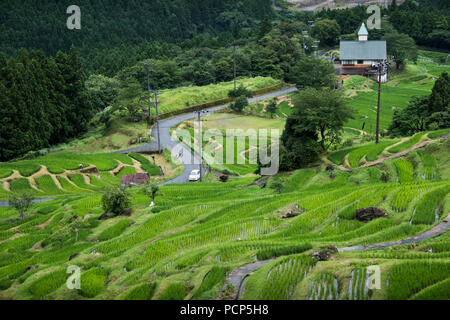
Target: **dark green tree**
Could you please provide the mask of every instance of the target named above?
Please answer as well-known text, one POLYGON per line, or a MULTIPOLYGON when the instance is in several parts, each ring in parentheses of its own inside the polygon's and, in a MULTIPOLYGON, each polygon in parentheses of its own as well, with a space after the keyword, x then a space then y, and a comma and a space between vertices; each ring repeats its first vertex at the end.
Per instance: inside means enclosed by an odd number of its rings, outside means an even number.
POLYGON ((327 150, 331 145, 339 142, 341 132, 346 121, 352 118, 353 111, 347 104, 340 91, 336 91, 326 88, 322 89, 308 88, 299 93, 294 102, 295 107, 293 113, 289 118, 295 119, 296 125, 301 126, 306 132, 317 132, 320 138, 319 142, 323 152, 327 150))
POLYGON ((273 27, 270 19, 269 16, 265 16, 264 20, 262 21, 260 26, 259 29, 258 38, 260 39, 262 38, 271 31, 273 27))
POLYGON ((14 192, 9 195, 8 200, 9 204, 19 212, 21 220, 22 218, 23 220, 27 211, 28 211, 32 204, 33 196, 31 193, 16 193, 14 192))
POLYGON ((131 205, 130 194, 125 188, 119 188, 111 188, 106 190, 102 197, 102 207, 106 213, 111 213, 115 215, 118 215, 122 214, 124 210, 128 209, 131 205))
POLYGON ((266 110, 271 116, 272 119, 273 117, 273 115, 277 113, 278 109, 277 99, 273 99, 267 104, 266 109, 266 110))
POLYGON ((336 84, 336 77, 334 74, 335 70, 333 64, 329 62, 324 59, 312 57, 303 57, 292 67, 287 77, 289 82, 295 83, 298 88, 312 87, 317 89, 323 87, 334 88, 336 84))
POLYGON ((336 20, 322 19, 314 23, 311 28, 311 33, 312 37, 321 40, 320 44, 324 47, 328 46, 332 46, 336 44, 338 40, 338 38, 341 33, 341 29, 339 25, 336 20))
POLYGON ((407 136, 412 135, 418 132, 425 130, 428 117, 429 96, 423 97, 413 97, 406 108, 402 110, 396 110, 394 113, 392 122, 388 130, 389 133, 394 136, 407 136))
POLYGON ((417 61, 418 55, 418 50, 416 44, 412 38, 405 34, 402 34, 395 32, 385 34, 383 38, 387 41, 387 51, 389 56, 391 56, 396 64, 396 68, 398 69, 404 64, 406 59, 417 61))
POLYGON ((237 112, 241 112, 245 109, 244 108, 248 106, 248 100, 246 96, 240 96, 242 97, 238 97, 235 102, 230 105, 230 108, 235 111, 237 112))

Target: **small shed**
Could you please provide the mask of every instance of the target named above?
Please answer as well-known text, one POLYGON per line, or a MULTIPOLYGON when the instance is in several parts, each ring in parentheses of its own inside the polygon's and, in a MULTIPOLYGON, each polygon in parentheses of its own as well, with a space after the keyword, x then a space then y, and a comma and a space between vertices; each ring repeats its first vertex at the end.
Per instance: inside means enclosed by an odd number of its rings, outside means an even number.
POLYGON ((137 174, 126 175, 122 176, 121 180, 121 184, 123 187, 128 186, 135 186, 144 184, 148 184, 150 179, 150 175, 147 173, 135 173, 137 174))

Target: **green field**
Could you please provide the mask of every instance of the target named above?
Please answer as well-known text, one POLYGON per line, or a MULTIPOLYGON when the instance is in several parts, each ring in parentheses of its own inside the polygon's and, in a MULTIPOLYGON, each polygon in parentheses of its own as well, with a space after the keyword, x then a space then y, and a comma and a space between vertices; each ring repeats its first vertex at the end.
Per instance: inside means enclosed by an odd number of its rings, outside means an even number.
MULTIPOLYGON (((211 182, 163 186, 156 198, 156 207, 148 208, 150 199, 142 194, 140 188, 130 189, 133 197, 133 212, 131 216, 97 220, 103 212, 100 201, 102 193, 93 179, 87 185, 80 175, 71 178, 75 184, 70 192, 61 197, 48 175, 36 180, 44 195, 53 195, 56 199, 47 203, 35 204, 24 220, 17 219, 17 212, 11 208, 0 208, 0 298, 24 299, 217 299, 224 284, 227 272, 258 259, 275 259, 248 277, 241 295, 241 299, 427 299, 448 299, 447 281, 450 241, 448 232, 434 239, 420 242, 419 246, 333 254, 333 261, 319 262, 310 255, 325 246, 341 247, 397 240, 413 236, 424 231, 445 218, 450 210, 450 175, 448 171, 450 139, 409 153, 405 157, 387 161, 372 168, 357 168, 351 172, 327 171, 325 165, 281 175, 270 180, 266 187, 251 185, 255 177, 232 178, 227 183, 211 182), (367 276, 366 268, 368 259, 382 268, 383 279, 389 275, 391 286, 367 291, 361 279, 367 276), (387 211, 388 216, 368 222, 355 220, 355 210, 375 205, 387 211), (70 290, 65 286, 66 269, 70 264, 82 267, 81 290, 70 290), (68 232, 62 241, 57 237, 74 215, 83 217, 77 231, 68 232), (273 179, 282 180, 283 187, 279 192, 271 187, 273 179), (425 269, 436 270, 418 282, 414 280, 425 269), (290 219, 281 219, 282 215, 292 210, 299 215, 290 219), (380 181, 380 172, 388 172, 388 182, 380 181), (431 167, 435 170, 432 177, 423 173, 431 167), (30 265, 39 265, 38 269, 26 270, 30 265), (79 254, 69 262, 69 256, 79 254)), ((21 182, 15 188, 26 189, 31 187, 21 182)), ((118 180, 101 179, 106 183, 118 180)), ((277 120, 257 119, 264 122, 277 120)), ((103 178, 107 172, 100 172, 103 178)))
MULTIPOLYGON (((425 61, 426 57, 421 57, 418 61, 417 65, 411 64, 407 64, 404 70, 397 72, 394 67, 393 72, 390 77, 390 81, 382 85, 381 103, 380 126, 380 130, 386 130, 390 125, 394 111, 406 107, 412 96, 422 96, 430 94, 435 80, 441 73, 450 71, 450 65, 444 65, 429 61, 425 61)), ((353 76, 348 79, 344 80, 344 90, 350 98, 349 105, 356 111, 355 118, 349 121, 346 126, 361 130, 365 121, 364 131, 374 135, 376 128, 377 93, 378 87, 377 82, 358 76, 353 76)))
MULTIPOLYGON (((228 92, 233 89, 234 81, 226 82, 199 87, 195 86, 175 88, 177 89, 164 90, 159 96, 160 104, 159 110, 160 114, 176 111, 187 107, 213 101, 223 99, 228 97, 228 92)), ((281 82, 272 78, 262 77, 257 77, 253 78, 243 78, 238 80, 238 84, 242 85, 251 91, 255 91, 261 89, 277 85, 281 82)))
MULTIPOLYGON (((450 232, 412 244, 335 252, 337 248, 379 244, 417 236, 446 220, 450 210, 450 139, 437 140, 393 159, 382 159, 414 146, 421 141, 436 139, 444 135, 447 130, 418 133, 414 136, 395 139, 384 137, 378 145, 359 134, 357 123, 366 115, 373 120, 370 104, 374 97, 374 82, 358 77, 351 77, 344 88, 354 106, 359 106, 357 119, 347 124, 342 136, 353 143, 344 148, 338 146, 314 167, 281 173, 258 184, 257 165, 248 163, 250 150, 248 139, 239 151, 236 142, 228 144, 229 138, 203 141, 202 148, 217 153, 234 147, 234 160, 244 160, 243 164, 210 165, 219 172, 209 172, 202 183, 162 185, 156 195, 154 207, 149 207, 151 200, 140 187, 130 188, 132 211, 127 215, 103 219, 102 196, 106 187, 119 185, 122 175, 145 171, 152 175, 152 182, 162 182, 180 174, 182 167, 171 163, 168 149, 158 158, 169 176, 159 177, 156 168, 145 154, 122 155, 103 153, 59 152, 28 160, 0 163, 0 199, 7 199, 10 191, 27 191, 40 198, 50 197, 54 200, 32 205, 22 221, 14 208, 0 206, 0 299, 67 300, 74 299, 174 300, 233 299, 238 295, 240 300, 363 300, 450 299, 449 282, 450 232), (248 276, 240 288, 231 287, 226 280, 231 271, 256 261, 265 263, 248 276), (357 210, 374 206, 385 211, 386 216, 367 221, 357 220, 357 210), (381 289, 368 289, 365 281, 369 275, 367 267, 376 265, 381 269, 381 289), (81 268, 81 288, 72 290, 66 286, 69 265, 81 268), (329 260, 317 259, 317 253, 329 252, 329 260), (231 174, 227 182, 220 182, 221 173, 231 174), (363 165, 376 159, 382 162, 369 167, 363 165), (80 164, 93 170, 88 172, 80 171, 80 164), (349 168, 330 168, 331 163, 349 168)), ((249 105, 246 116, 225 111, 202 117, 203 130, 214 129, 223 134, 228 129, 278 129, 283 130, 286 116, 291 109, 287 102, 282 102, 278 113, 272 120, 259 104, 249 105)), ((442 68, 427 61, 419 61, 418 66, 410 65, 385 85, 385 93, 397 98, 388 101, 402 107, 407 100, 406 91, 428 94, 433 82, 428 77, 442 68), (426 68, 425 78, 416 78, 426 68)), ((187 121, 172 129, 172 135, 185 128, 196 141, 193 121, 187 121)), ((76 148, 96 148, 95 141, 76 148)), ((383 122, 390 121, 391 113, 383 112, 383 122)))

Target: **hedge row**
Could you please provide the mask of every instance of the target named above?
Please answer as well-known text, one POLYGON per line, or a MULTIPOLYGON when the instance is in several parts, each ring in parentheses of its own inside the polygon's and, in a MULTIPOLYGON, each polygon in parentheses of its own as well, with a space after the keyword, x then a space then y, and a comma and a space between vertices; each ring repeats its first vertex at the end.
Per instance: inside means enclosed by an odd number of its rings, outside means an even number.
MULTIPOLYGON (((174 111, 162 114, 158 117, 161 119, 165 119, 182 114, 188 113, 205 109, 230 103, 235 100, 233 98, 226 98, 217 100, 205 103, 174 111)), ((282 83, 276 85, 261 89, 253 91, 252 93, 252 97, 259 96, 268 93, 280 90, 286 87, 286 84, 282 83)))

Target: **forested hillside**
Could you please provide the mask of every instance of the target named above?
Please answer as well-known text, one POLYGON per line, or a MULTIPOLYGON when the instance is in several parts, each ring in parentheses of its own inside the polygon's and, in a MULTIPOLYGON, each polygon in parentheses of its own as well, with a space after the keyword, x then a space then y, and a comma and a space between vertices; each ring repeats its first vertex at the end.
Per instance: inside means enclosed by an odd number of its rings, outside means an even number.
POLYGON ((92 105, 88 96, 87 90, 84 85, 85 80, 77 53, 73 48, 68 55, 60 52, 53 58, 47 58, 39 52, 33 52, 29 53, 23 48, 16 57, 7 61, 0 53, 0 162, 16 157, 21 156, 31 150, 38 150, 63 141, 79 134, 85 130, 88 120, 92 114, 92 105))
POLYGON ((98 51, 123 45, 122 50, 127 50, 127 45, 135 45, 147 41, 163 40, 170 41, 189 38, 200 33, 214 33, 226 31, 232 31, 234 27, 246 27, 270 14, 271 10, 271 0, 225 0, 160 0, 138 1, 116 0, 117 1, 100 0, 96 1, 82 0, 75 2, 81 8, 81 30, 67 30, 66 21, 69 16, 66 12, 67 7, 75 3, 71 1, 26 0, 22 1, 0 1, 0 30, 0 50, 9 55, 15 54, 19 48, 24 47, 28 49, 41 49, 48 55, 55 55, 58 50, 68 51, 72 44, 84 51, 98 51))

